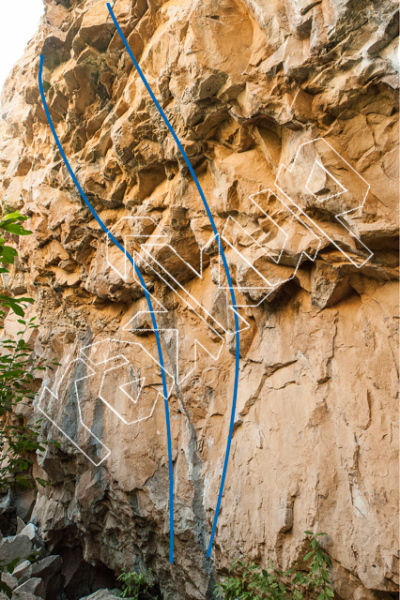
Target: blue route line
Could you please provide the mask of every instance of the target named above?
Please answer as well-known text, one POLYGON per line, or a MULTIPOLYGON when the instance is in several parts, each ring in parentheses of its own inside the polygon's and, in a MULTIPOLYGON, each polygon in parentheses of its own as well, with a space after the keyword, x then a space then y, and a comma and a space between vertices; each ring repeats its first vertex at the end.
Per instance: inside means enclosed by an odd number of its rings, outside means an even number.
POLYGON ((173 137, 181 153, 192 176, 203 203, 213 230, 217 240, 219 249, 229 286, 234 313, 236 344, 235 369, 235 376, 233 397, 229 430, 227 445, 224 462, 218 498, 212 528, 208 549, 207 556, 210 557, 212 549, 224 488, 231 446, 238 391, 239 377, 240 344, 239 323, 236 300, 234 292, 233 285, 224 251, 221 242, 219 234, 206 199, 195 172, 183 147, 177 135, 162 108, 157 100, 138 63, 130 48, 111 7, 110 3, 107 3, 107 7, 120 37, 146 88, 151 98, 173 137))
POLYGON ((151 316, 153 327, 155 333, 161 370, 167 433, 169 476, 170 524, 170 562, 173 563, 174 549, 174 507, 173 484, 172 450, 170 420, 168 401, 168 395, 161 341, 153 308, 150 295, 147 289, 146 284, 138 268, 129 252, 118 242, 100 218, 92 206, 85 194, 67 158, 57 134, 50 114, 44 92, 42 79, 43 75, 44 56, 40 55, 39 80, 39 84, 40 92, 45 112, 55 141, 72 179, 86 205, 102 229, 110 238, 117 248, 122 251, 133 267, 143 289, 151 316))

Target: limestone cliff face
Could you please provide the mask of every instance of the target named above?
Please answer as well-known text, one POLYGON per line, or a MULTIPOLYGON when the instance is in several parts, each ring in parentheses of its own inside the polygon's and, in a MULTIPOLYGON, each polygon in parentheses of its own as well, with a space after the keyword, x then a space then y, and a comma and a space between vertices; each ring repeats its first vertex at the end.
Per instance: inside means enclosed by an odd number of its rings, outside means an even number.
MULTIPOLYGON (((286 567, 304 551, 304 530, 327 532, 325 546, 333 561, 333 577, 338 598, 388 598, 398 590, 398 449, 396 384, 398 268, 398 17, 396 0, 116 0, 114 10, 125 36, 190 158, 221 234, 237 297, 241 328, 239 396, 226 483, 211 560, 205 557, 219 488, 231 412, 235 360, 234 321, 221 262, 204 207, 181 155, 130 60, 112 22, 104 0, 45 0, 46 12, 38 32, 10 76, 3 91, 0 158, 1 196, 5 210, 21 209, 29 215, 34 235, 21 241, 18 268, 6 284, 16 294, 33 294, 40 327, 35 343, 36 354, 57 357, 62 367, 46 376, 32 412, 44 411, 43 434, 59 440, 61 447, 38 457, 38 470, 51 481, 51 487, 40 490, 34 512, 50 545, 73 531, 83 544, 86 561, 104 563, 113 570, 152 567, 166 599, 211 599, 214 585, 236 557, 265 563, 270 556, 286 567), (168 466, 165 418, 155 338, 139 282, 83 203, 56 148, 41 101, 37 82, 40 52, 44 55, 44 89, 57 132, 83 189, 104 223, 134 255, 157 304, 170 395, 175 509, 175 561, 169 565, 168 466)), ((14 318, 7 319, 7 332, 17 331, 14 318)))

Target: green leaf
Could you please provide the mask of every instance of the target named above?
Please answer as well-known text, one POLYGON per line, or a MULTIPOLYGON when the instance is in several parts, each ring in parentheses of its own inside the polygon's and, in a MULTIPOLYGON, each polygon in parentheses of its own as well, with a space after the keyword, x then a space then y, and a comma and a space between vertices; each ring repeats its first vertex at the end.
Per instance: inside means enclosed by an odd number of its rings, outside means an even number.
POLYGON ((329 575, 327 571, 323 570, 321 572, 322 577, 324 580, 324 581, 329 583, 329 575))
POLYGON ((325 590, 327 596, 330 597, 334 597, 334 592, 330 586, 327 586, 325 590))
POLYGON ((18 557, 17 557, 10 563, 6 565, 7 570, 11 575, 15 569, 16 565, 17 566, 21 559, 18 557))
POLYGON ((19 316, 23 317, 24 315, 24 311, 19 304, 16 303, 12 301, 9 301, 8 305, 13 311, 13 312, 19 316))
POLYGON ((19 255, 18 254, 18 253, 13 247, 9 246, 3 246, 1 249, 1 257, 0 259, 2 263, 9 264, 13 264, 14 262, 14 258, 19 255))
POLYGON ((3 221, 1 228, 9 233, 20 236, 29 235, 33 232, 29 230, 25 230, 23 226, 19 223, 11 222, 8 223, 3 221))
MULTIPOLYGON (((38 477, 36 477, 36 481, 43 487, 48 487, 50 484, 51 483, 47 481, 38 477)), ((41 451, 45 450, 41 448, 40 448, 41 451)))
POLYGON ((15 221, 24 221, 28 220, 29 217, 25 216, 27 215, 22 215, 19 211, 15 211, 17 212, 7 214, 7 215, 3 217, 1 222, 0 223, 0 227, 2 226, 4 222, 15 221))
POLYGON ((6 582, 0 581, 0 590, 3 591, 10 599, 12 596, 12 592, 11 588, 5 583, 6 582))

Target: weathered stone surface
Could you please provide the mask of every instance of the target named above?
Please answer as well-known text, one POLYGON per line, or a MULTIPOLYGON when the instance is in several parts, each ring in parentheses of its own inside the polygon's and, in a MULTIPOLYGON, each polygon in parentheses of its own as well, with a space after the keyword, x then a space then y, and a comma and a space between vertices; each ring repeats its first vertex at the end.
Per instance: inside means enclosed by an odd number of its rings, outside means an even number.
MULTIPOLYGON (((33 490, 26 490, 18 492, 16 496, 15 501, 17 515, 21 520, 26 522, 29 520, 35 501, 35 496, 33 490)), ((26 293, 26 289, 16 293, 22 294, 26 293)))
POLYGON ((108 590, 100 590, 82 599, 83 600, 114 600, 118 596, 113 593, 112 591, 108 590))
POLYGON ((61 570, 62 560, 60 556, 49 556, 33 564, 32 573, 32 577, 39 577, 45 580, 49 579, 51 577, 61 570))
POLYGON ((19 534, 19 535, 7 537, 3 538, 0 543, 0 560, 5 562, 7 564, 11 563, 14 559, 18 558, 23 559, 27 558, 32 552, 32 542, 27 536, 19 534))
POLYGON ((18 586, 18 582, 17 578, 13 575, 5 571, 6 572, 2 572, 1 577, 2 581, 8 585, 11 590, 13 590, 18 586))
POLYGON ((41 539, 38 532, 38 528, 32 523, 28 523, 21 531, 21 535, 25 536, 33 542, 39 542, 42 540, 41 539))
POLYGON ((31 561, 26 560, 21 562, 16 566, 16 567, 13 572, 13 576, 20 580, 28 573, 32 565, 31 561))
POLYGON ((45 590, 43 582, 40 578, 32 578, 16 587, 13 593, 17 599, 23 599, 25 595, 37 597, 45 599, 45 590))
MULTIPOLYGON (((37 596, 29 592, 27 592, 21 591, 18 595, 14 594, 13 597, 17 600, 44 600, 39 596, 37 596)), ((1 593, 0 596, 0 600, 7 600, 9 597, 5 594, 1 593)))
POLYGON ((21 533, 23 529, 24 529, 26 525, 25 524, 18 516, 17 518, 17 534, 21 533))
MULTIPOLYGON (((234 321, 216 241, 189 171, 123 47, 102 1, 46 2, 46 18, 4 87, 0 128, 0 193, 4 209, 26 211, 34 234, 21 240, 17 267, 6 283, 15 294, 34 294, 40 330, 34 341, 36 355, 57 358, 62 365, 56 373, 47 372, 36 403, 69 438, 44 417, 43 434, 61 442, 38 458, 38 476, 50 479, 51 487, 39 489, 33 516, 54 548, 72 529, 88 563, 102 563, 115 570, 152 568, 166 600, 212 599, 214 584, 237 557, 266 564, 269 556, 286 568, 304 552, 305 530, 325 531, 337 597, 373 600, 398 591, 398 337, 398 4, 392 0, 323 0, 251 0, 117 1, 114 9, 132 49, 191 160, 220 232, 241 309, 240 383, 230 461, 212 558, 205 555, 218 493, 229 425, 234 376, 234 321), (140 283, 116 247, 107 247, 105 236, 75 190, 52 139, 37 86, 39 52, 44 52, 46 96, 60 139, 84 189, 104 223, 133 254, 154 297, 166 310, 157 314, 169 376, 175 507, 175 561, 169 565, 168 476, 165 420, 155 337, 140 283)), ((63 557, 66 586, 83 560, 63 557)), ((6 334, 16 335, 18 320, 7 317, 6 334)))
POLYGON ((49 579, 61 571, 62 563, 61 556, 53 555, 40 560, 29 565, 27 569, 25 565, 19 566, 19 570, 15 572, 15 575, 19 580, 21 584, 31 578, 41 578, 44 582, 45 586, 49 579))

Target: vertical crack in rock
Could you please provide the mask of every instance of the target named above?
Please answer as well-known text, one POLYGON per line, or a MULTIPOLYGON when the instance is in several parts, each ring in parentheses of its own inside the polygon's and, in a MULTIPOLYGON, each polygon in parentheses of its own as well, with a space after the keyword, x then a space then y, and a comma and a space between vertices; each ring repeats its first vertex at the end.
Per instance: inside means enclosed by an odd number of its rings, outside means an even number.
MULTIPOLYGON (((184 449, 184 453, 188 464, 190 481, 193 485, 193 493, 192 508, 195 518, 195 540, 201 555, 201 567, 207 578, 205 593, 205 600, 213 600, 215 597, 215 591, 216 581, 213 560, 207 556, 209 530, 204 503, 205 488, 204 479, 202 473, 203 465, 198 450, 198 439, 195 427, 191 420, 189 412, 185 404, 183 395, 178 384, 175 387, 180 406, 185 416, 185 425, 188 431, 189 440, 184 449)), ((173 372, 178 376, 178 366, 173 358, 177 348, 171 348, 165 343, 169 360, 172 366, 173 372)), ((177 325, 169 320, 168 327, 172 329, 177 325)), ((165 320, 163 324, 165 327, 165 320)))

